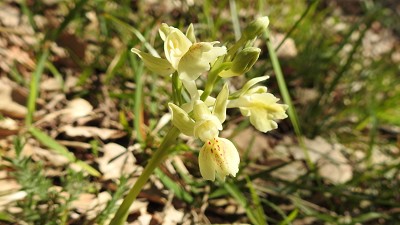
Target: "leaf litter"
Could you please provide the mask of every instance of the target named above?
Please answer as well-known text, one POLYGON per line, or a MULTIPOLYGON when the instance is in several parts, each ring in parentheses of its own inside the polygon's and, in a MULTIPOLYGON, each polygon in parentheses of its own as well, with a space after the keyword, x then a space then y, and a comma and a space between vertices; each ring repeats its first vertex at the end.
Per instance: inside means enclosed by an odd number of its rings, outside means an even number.
MULTIPOLYGON (((43 130, 82 160, 98 167, 102 175, 98 180, 94 180, 98 188, 98 193, 87 192, 80 194, 71 206, 72 218, 76 219, 84 217, 94 219, 106 206, 111 197, 110 193, 116 189, 107 186, 107 182, 115 182, 122 176, 130 176, 129 184, 132 184, 143 169, 143 154, 150 149, 142 149, 141 145, 132 145, 135 141, 134 136, 124 129, 119 120, 120 112, 124 113, 107 94, 102 93, 101 100, 79 97, 79 92, 91 85, 95 87, 98 80, 90 78, 86 86, 77 86, 80 72, 74 71, 76 63, 68 57, 72 54, 77 53, 88 62, 93 61, 98 49, 90 45, 86 45, 78 36, 66 32, 58 43, 51 46, 58 64, 71 67, 72 71, 62 71, 63 82, 45 73, 41 82, 40 97, 37 102, 38 108, 34 125, 43 130), (98 157, 93 157, 92 141, 98 144, 98 157)), ((4 33, 0 33, 0 105, 0 114, 5 118, 0 120, 0 151, 2 156, 15 157, 15 152, 11 148, 13 136, 24 130, 23 120, 27 112, 25 105, 27 89, 22 84, 29 80, 36 63, 30 46, 38 43, 38 39, 18 8, 3 3, 0 8, 0 24, 6 28, 4 33), (17 68, 22 78, 18 84, 6 78, 13 68, 17 68)), ((208 217, 228 216, 237 215, 243 216, 245 212, 233 199, 214 199, 207 202, 203 200, 206 210, 188 210, 181 202, 175 200, 173 192, 168 192, 158 177, 152 175, 151 182, 132 206, 130 211, 132 216, 138 219, 128 224, 184 224, 196 217, 209 222, 208 217), (198 215, 187 218, 190 213, 198 215), (214 213, 206 215, 208 209, 214 213)), ((302 151, 294 137, 276 137, 262 134, 247 129, 235 136, 235 142, 242 154, 246 153, 248 146, 252 146, 248 155, 253 164, 248 167, 256 172, 280 163, 292 162, 272 172, 271 175, 287 181, 294 181, 307 172, 302 151)), ((354 173, 350 160, 344 154, 353 150, 337 143, 332 143, 321 137, 306 139, 305 144, 310 153, 311 159, 318 166, 319 174, 334 184, 342 184, 350 180, 354 173)), ((23 155, 31 157, 36 162, 46 162, 45 173, 57 179, 64 176, 63 170, 70 165, 67 159, 41 146, 32 137, 27 137, 27 143, 24 148, 23 155)), ((23 199, 27 195, 7 171, 0 171, 0 187, 5 188, 0 190, 0 210, 18 211, 15 202, 23 199)), ((199 182, 190 174, 191 164, 196 164, 196 157, 190 152, 174 159, 175 163, 166 165, 166 169, 172 177, 179 177, 178 171, 183 171, 191 181, 199 182)), ((363 42, 372 57, 379 56, 395 47, 390 32, 385 30, 383 35, 389 44, 384 46, 377 46, 379 38, 377 32, 371 31, 368 39, 363 42)), ((283 57, 295 57, 297 53, 296 43, 289 38, 278 53, 283 57)), ((151 133, 154 137, 168 123, 170 115, 165 114, 151 133)), ((396 163, 378 151, 373 151, 373 159, 377 163, 396 163)), ((86 15, 91 22, 92 29, 96 29, 99 22, 94 12, 90 12, 86 15)), ((39 28, 45 27, 50 20, 57 19, 35 16, 39 28)), ((305 93, 310 98, 300 104, 305 104, 315 98, 314 90, 299 90, 299 93, 305 93)), ((282 34, 276 34, 275 45, 283 39, 282 34)), ((123 46, 119 41, 115 40, 114 46, 123 46)), ((359 153, 359 159, 365 157, 364 153, 359 153)), ((201 194, 207 194, 207 185, 201 194)), ((2 160, 2 165, 10 165, 2 160)), ((172 11, 170 8, 161 10, 172 11)), ((151 147, 157 147, 153 142, 151 147)), ((196 147, 195 143, 189 147, 196 147)), ((96 35, 89 38, 95 39, 96 35)))

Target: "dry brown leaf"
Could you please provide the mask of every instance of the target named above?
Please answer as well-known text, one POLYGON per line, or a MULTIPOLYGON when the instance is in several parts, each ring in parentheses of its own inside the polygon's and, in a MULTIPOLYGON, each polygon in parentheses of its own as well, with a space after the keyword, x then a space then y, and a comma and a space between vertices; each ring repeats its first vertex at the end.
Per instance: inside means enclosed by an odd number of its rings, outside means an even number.
POLYGON ((9 204, 14 202, 25 198, 27 194, 25 191, 18 191, 10 194, 0 196, 0 210, 2 210, 9 204))
POLYGON ((97 196, 93 194, 86 193, 80 194, 80 195, 77 200, 73 201, 72 203, 72 207, 77 209, 77 211, 81 213, 86 215, 87 219, 91 220, 95 218, 99 215, 100 212, 104 210, 108 201, 112 198, 110 194, 109 193, 104 191, 104 192, 99 193, 97 196))
POLYGON ((176 225, 181 223, 183 219, 184 215, 184 213, 175 209, 172 205, 169 205, 164 209, 163 214, 163 225, 176 225))
POLYGON ((42 81, 40 85, 40 88, 45 91, 56 91, 61 90, 62 86, 61 82, 58 79, 50 77, 42 81))
POLYGON ((33 147, 33 153, 41 159, 43 160, 44 159, 50 163, 52 165, 57 167, 66 165, 71 162, 70 161, 70 160, 64 156, 53 152, 47 149, 45 149, 38 147, 33 147))
POLYGON ((60 129, 60 132, 65 132, 66 135, 70 137, 82 137, 91 138, 98 137, 102 139, 102 140, 115 139, 120 138, 126 135, 127 134, 123 131, 110 129, 94 127, 86 126, 80 126, 74 127, 70 125, 66 125, 60 129))
POLYGON ((93 110, 93 107, 89 102, 84 99, 79 98, 77 99, 71 100, 68 104, 66 108, 66 111, 64 116, 69 120, 75 120, 75 119, 89 115, 93 110))
POLYGON ((299 177, 307 173, 307 171, 303 163, 299 161, 294 161, 294 162, 275 170, 271 173, 273 175, 272 176, 280 178, 284 180, 290 181, 294 181, 295 180, 299 177))
POLYGON ((104 153, 104 155, 96 160, 99 165, 99 169, 103 174, 103 179, 116 179, 120 178, 122 174, 128 175, 134 172, 140 172, 142 169, 137 166, 135 166, 136 160, 131 152, 122 146, 115 143, 110 143, 103 146, 102 150, 104 153))
MULTIPOLYGON (((287 58, 292 58, 296 56, 298 51, 297 50, 296 45, 293 39, 291 38, 287 38, 277 52, 278 57, 287 58)), ((287 35, 279 33, 274 33, 271 37, 274 47, 277 47, 287 35)))
POLYGON ((5 137, 11 135, 17 134, 19 130, 18 123, 10 118, 5 118, 1 120, 0 121, 0 137, 5 137))
POLYGON ((92 146, 88 143, 76 141, 70 141, 62 140, 58 140, 59 143, 67 147, 69 147, 81 150, 86 150, 91 148, 92 146))
POLYGON ((9 5, 6 4, 2 5, 4 4, 0 5, 0 24, 2 24, 7 27, 16 27, 19 25, 20 19, 20 12, 17 8, 9 6, 9 5))
MULTIPOLYGON (((343 183, 351 179, 353 174, 352 167, 348 163, 347 159, 341 152, 341 150, 346 148, 339 144, 332 144, 327 141, 321 137, 317 137, 314 139, 305 139, 305 145, 308 149, 310 160, 314 163, 318 164, 320 174, 325 178, 336 184, 343 183)), ((293 146, 283 147, 291 153, 295 159, 300 160, 305 160, 305 156, 302 149, 297 145, 296 146, 293 142, 293 146)))
POLYGON ((5 79, 0 79, 0 100, 1 98, 0 105, 0 113, 1 113, 12 118, 16 118, 20 119, 24 118, 27 112, 27 108, 13 101, 12 96, 12 87, 7 83, 5 79))

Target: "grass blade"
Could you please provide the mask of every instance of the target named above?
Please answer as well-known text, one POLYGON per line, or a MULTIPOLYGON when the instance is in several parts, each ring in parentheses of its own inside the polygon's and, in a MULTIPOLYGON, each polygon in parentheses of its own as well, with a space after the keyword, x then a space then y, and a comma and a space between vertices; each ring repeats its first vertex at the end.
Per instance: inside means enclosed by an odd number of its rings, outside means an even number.
POLYGON ((243 195, 242 191, 236 186, 234 184, 228 183, 224 183, 224 188, 229 192, 231 196, 235 198, 238 202, 246 211, 246 213, 252 224, 257 225, 261 225, 257 219, 257 217, 252 209, 249 207, 247 198, 243 195))
POLYGON ((40 79, 42 74, 47 60, 49 55, 49 51, 50 50, 46 49, 45 50, 40 57, 36 68, 31 79, 30 84, 30 90, 28 98, 27 110, 28 110, 26 117, 26 121, 25 122, 27 127, 31 127, 33 120, 33 116, 36 109, 36 100, 38 96, 39 90, 39 85, 40 79))
POLYGON ((173 191, 177 198, 181 199, 188 203, 192 203, 194 199, 193 198, 192 196, 176 183, 165 174, 158 168, 155 169, 155 174, 159 177, 162 182, 168 189, 173 191))
POLYGON ((267 38, 267 45, 271 61, 277 80, 280 91, 284 101, 289 107, 288 110, 289 117, 294 129, 301 147, 302 147, 308 167, 313 170, 314 165, 310 158, 309 153, 304 143, 304 140, 302 136, 302 133, 298 118, 297 113, 292 102, 283 74, 281 68, 276 52, 270 37, 268 29, 265 34, 267 38))
POLYGON ((95 169, 86 163, 80 160, 77 160, 75 156, 65 147, 60 144, 52 138, 40 130, 33 127, 30 127, 29 131, 39 142, 47 147, 51 150, 67 158, 70 162, 74 162, 78 164, 79 166, 90 174, 97 177, 101 174, 95 169))

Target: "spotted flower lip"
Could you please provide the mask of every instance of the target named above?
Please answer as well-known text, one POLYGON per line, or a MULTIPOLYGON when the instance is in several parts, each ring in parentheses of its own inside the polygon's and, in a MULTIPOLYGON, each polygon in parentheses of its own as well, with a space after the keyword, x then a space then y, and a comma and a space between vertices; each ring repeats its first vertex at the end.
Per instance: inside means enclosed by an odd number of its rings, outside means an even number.
POLYGON ((205 143, 200 151, 199 157, 199 161, 200 173, 204 179, 214 181, 216 176, 219 180, 225 181, 226 176, 231 175, 235 177, 239 169, 240 158, 237 150, 233 143, 227 139, 223 138, 216 137, 205 142, 205 143))

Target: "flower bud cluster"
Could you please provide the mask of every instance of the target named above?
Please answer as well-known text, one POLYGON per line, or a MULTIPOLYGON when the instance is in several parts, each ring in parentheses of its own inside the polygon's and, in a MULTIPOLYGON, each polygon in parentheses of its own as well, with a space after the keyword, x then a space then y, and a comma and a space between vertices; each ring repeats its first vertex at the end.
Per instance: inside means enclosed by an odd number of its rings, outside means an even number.
MULTIPOLYGON (((185 35, 178 29, 163 23, 158 31, 164 43, 164 50, 165 58, 160 58, 133 48, 132 51, 140 57, 148 69, 161 75, 175 74, 181 84, 190 96, 190 100, 186 102, 170 102, 168 106, 172 116, 172 124, 184 134, 198 138, 205 143, 200 151, 199 158, 200 172, 204 179, 211 180, 219 179, 224 180, 227 175, 237 176, 240 160, 238 151, 232 142, 227 139, 219 137, 219 133, 223 128, 223 124, 226 119, 226 108, 239 108, 243 116, 248 116, 252 125, 263 133, 277 128, 277 121, 287 117, 286 113, 287 105, 278 103, 279 99, 267 91, 266 86, 255 86, 259 83, 266 80, 267 76, 251 79, 238 91, 234 93, 229 93, 228 83, 224 84, 223 88, 219 90, 216 99, 210 95, 215 83, 221 79, 242 75, 250 70, 259 58, 261 49, 254 47, 246 47, 241 49, 244 40, 251 41, 266 30, 269 22, 268 17, 262 17, 249 24, 244 30, 242 39, 228 50, 225 46, 219 46, 219 41, 209 42, 197 42, 195 37, 194 28, 191 23, 185 35), (195 81, 205 72, 209 72, 204 90, 199 90, 195 81)), ((176 86, 173 90, 178 90, 176 86)))

